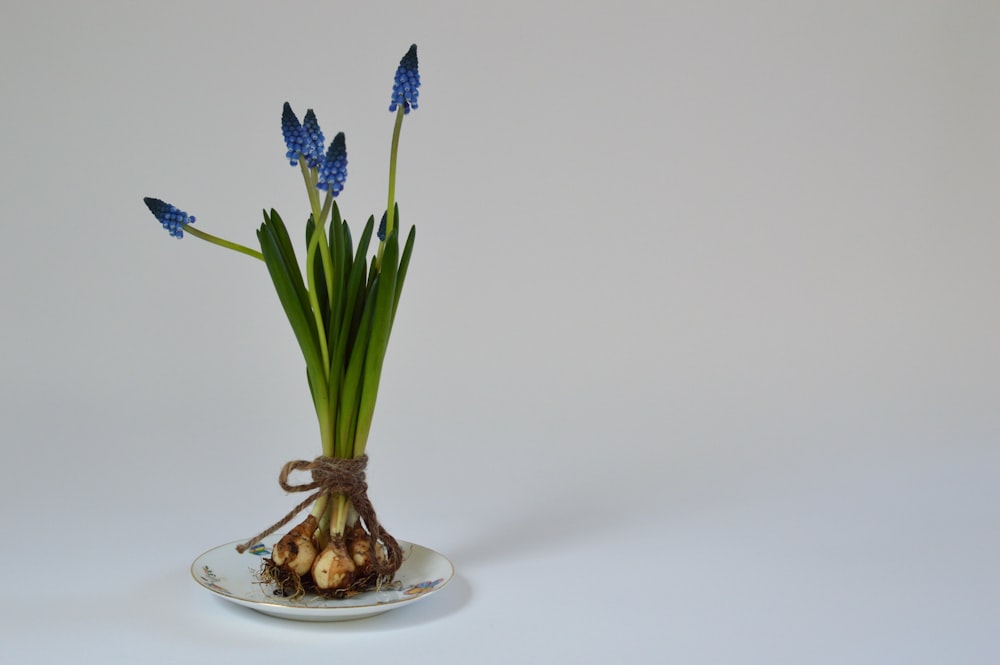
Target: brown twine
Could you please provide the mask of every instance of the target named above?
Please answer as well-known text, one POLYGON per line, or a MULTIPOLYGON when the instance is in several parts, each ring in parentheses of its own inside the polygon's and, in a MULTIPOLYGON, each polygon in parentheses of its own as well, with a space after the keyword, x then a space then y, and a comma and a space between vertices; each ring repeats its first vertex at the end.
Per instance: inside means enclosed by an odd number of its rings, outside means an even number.
POLYGON ((364 476, 369 456, 364 455, 353 459, 318 457, 311 461, 299 460, 286 462, 279 476, 279 485, 288 492, 304 492, 315 490, 277 522, 236 548, 241 554, 291 521, 296 515, 323 495, 331 497, 336 494, 343 494, 350 500, 355 510, 363 521, 369 535, 372 557, 372 562, 379 579, 389 580, 402 563, 403 553, 398 543, 379 523, 373 506, 367 495, 368 487, 364 476), (288 476, 294 471, 311 471, 312 482, 298 485, 288 483, 288 476), (377 554, 379 540, 384 544, 386 556, 384 562, 377 554))

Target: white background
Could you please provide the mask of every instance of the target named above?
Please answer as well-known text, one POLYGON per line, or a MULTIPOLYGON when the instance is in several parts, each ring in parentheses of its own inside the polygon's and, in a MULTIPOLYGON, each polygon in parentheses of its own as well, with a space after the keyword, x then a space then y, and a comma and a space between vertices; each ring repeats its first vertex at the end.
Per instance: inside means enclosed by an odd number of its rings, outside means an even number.
POLYGON ((443 2, 5 2, 0 23, 0 372, 0 484, 6 581, 0 635, 9 662, 299 662, 554 663, 990 663, 1000 661, 1000 295, 1000 4, 983 2, 443 2), (451 586, 421 603, 361 622, 309 625, 267 618, 208 595, 191 580, 187 566, 202 550, 255 533, 299 500, 280 491, 275 476, 285 460, 314 457, 319 445, 298 350, 261 264, 190 238, 171 240, 144 208, 142 196, 162 197, 197 217, 201 229, 250 245, 263 207, 276 207, 292 223, 307 211, 300 178, 283 160, 280 104, 315 109, 328 137, 346 131, 351 173, 340 202, 354 223, 382 210, 392 115, 386 111, 395 64, 412 41, 421 47, 422 103, 404 123, 398 193, 404 223, 419 226, 416 251, 389 352, 370 449, 372 498, 391 532, 447 554, 459 572, 451 586))

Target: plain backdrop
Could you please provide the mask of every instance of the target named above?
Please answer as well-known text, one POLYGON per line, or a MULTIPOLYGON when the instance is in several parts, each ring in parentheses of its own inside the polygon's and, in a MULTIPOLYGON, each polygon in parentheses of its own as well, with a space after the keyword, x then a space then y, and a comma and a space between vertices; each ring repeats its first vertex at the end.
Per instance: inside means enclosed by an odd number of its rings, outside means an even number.
POLYGON ((991 663, 1000 661, 1000 8, 993 0, 682 2, 507 0, 503 2, 1 1, 0 6, 0 480, 6 601, 0 608, 3 658, 12 662, 275 662, 293 658, 358 663, 991 663), (277 208, 294 227, 307 213, 300 175, 285 162, 279 124, 282 102, 315 110, 327 136, 345 131, 351 164, 341 210, 356 225, 383 208, 392 117, 387 111, 394 67, 411 42, 420 45, 421 108, 404 122, 397 192, 404 224, 418 226, 416 250, 386 363, 369 451, 371 496, 393 534, 436 549, 454 561, 458 578, 442 592, 410 607, 359 622, 309 625, 268 618, 208 595, 191 580, 187 566, 202 551, 260 530, 296 502, 275 483, 281 464, 319 453, 300 354, 261 264, 194 239, 171 240, 145 209, 141 197, 156 195, 197 216, 199 228, 252 246, 262 208, 277 208))

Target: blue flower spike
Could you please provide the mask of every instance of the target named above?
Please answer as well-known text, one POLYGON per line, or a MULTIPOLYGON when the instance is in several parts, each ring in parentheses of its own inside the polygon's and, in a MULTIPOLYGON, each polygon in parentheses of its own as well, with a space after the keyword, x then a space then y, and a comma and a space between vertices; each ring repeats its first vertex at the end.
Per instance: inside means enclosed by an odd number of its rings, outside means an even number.
POLYGON ((377 237, 379 240, 384 242, 386 238, 386 229, 387 217, 386 213, 383 213, 379 226, 377 230, 377 237))
POLYGON ((282 132, 286 145, 287 150, 286 157, 289 161, 291 166, 298 166, 298 162, 299 156, 305 152, 304 134, 302 125, 293 111, 289 103, 285 101, 283 109, 281 124, 282 132))
POLYGON ((324 161, 324 147, 325 141, 323 133, 318 123, 315 113, 312 109, 308 109, 303 119, 302 127, 303 155, 307 164, 311 168, 316 168, 324 161))
POLYGON ((405 114, 409 114, 410 110, 418 108, 418 98, 420 82, 418 67, 417 47, 414 43, 400 61, 395 75, 389 111, 394 112, 401 106, 405 114))
POLYGON ((339 132, 332 141, 324 159, 319 167, 316 188, 323 190, 329 190, 332 196, 336 197, 343 189, 347 174, 347 155, 345 137, 344 132, 339 132))
POLYGON ((190 216, 185 212, 180 210, 174 206, 156 198, 145 197, 144 201, 151 212, 170 234, 171 236, 179 239, 183 237, 183 228, 189 224, 193 224, 196 220, 194 216, 190 216))

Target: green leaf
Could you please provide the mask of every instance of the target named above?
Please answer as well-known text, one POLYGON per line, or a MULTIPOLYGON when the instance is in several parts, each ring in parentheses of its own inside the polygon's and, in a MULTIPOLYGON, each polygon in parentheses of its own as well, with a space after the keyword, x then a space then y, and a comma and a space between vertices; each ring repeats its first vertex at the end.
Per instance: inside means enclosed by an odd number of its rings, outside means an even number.
MULTIPOLYGON (((330 305, 325 273, 324 264, 321 257, 321 248, 317 246, 313 260, 313 276, 316 295, 320 308, 321 317, 325 326, 329 327, 330 315, 330 305)), ((307 252, 312 242, 316 228, 313 218, 311 214, 306 224, 306 231, 305 235, 307 252)), ((324 242, 324 238, 320 237, 317 242, 324 242)))
POLYGON ((352 236, 349 225, 345 222, 343 222, 344 241, 344 255, 347 262, 346 267, 346 271, 349 273, 352 268, 353 254, 352 236))
POLYGON ((359 413, 359 405, 362 393, 362 384, 365 379, 365 356, 371 335, 379 284, 377 280, 368 290, 362 310, 355 341, 349 355, 344 375, 341 395, 340 418, 338 425, 338 456, 354 457, 354 444, 359 413))
POLYGON ((367 292, 370 287, 365 279, 368 268, 366 254, 371 237, 374 231, 374 217, 370 216, 358 243, 347 285, 347 295, 345 303, 345 315, 341 333, 344 337, 345 352, 349 354, 355 342, 367 292))
POLYGON ((302 351, 311 379, 310 385, 315 399, 324 400, 327 394, 325 375, 316 331, 313 324, 308 294, 286 229, 279 215, 272 209, 270 213, 264 212, 264 221, 257 233, 263 256, 280 301, 302 351))
MULTIPOLYGON (((364 278, 367 271, 366 251, 374 228, 374 221, 371 217, 363 230, 356 255, 349 262, 350 270, 346 280, 342 309, 343 315, 330 358, 331 409, 339 409, 337 416, 337 455, 350 456, 356 418, 357 378, 347 379, 348 368, 362 322, 368 288, 364 278), (353 385, 355 393, 345 398, 343 392, 348 385, 353 385)), ((344 221, 341 227, 343 231, 344 256, 350 260, 351 240, 349 227, 344 221)))
POLYGON ((394 322, 395 317, 409 265, 415 240, 415 226, 411 226, 402 254, 398 270, 393 308, 392 313, 391 321, 394 322))
POLYGON ((375 279, 379 286, 375 301, 369 341, 366 349, 362 391, 358 409, 358 414, 354 446, 354 457, 364 452, 374 412, 384 359, 390 334, 395 298, 399 261, 398 230, 393 228, 385 242, 381 267, 375 279))
MULTIPOLYGON (((332 262, 334 270, 333 291, 330 295, 330 301, 331 315, 329 320, 328 337, 328 348, 334 349, 338 342, 343 326, 347 296, 348 282, 351 265, 350 257, 345 254, 345 245, 349 240, 349 231, 347 225, 341 220, 338 205, 334 202, 332 208, 332 216, 329 237, 332 262)), ((331 355, 331 367, 335 366, 331 355)))

